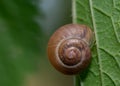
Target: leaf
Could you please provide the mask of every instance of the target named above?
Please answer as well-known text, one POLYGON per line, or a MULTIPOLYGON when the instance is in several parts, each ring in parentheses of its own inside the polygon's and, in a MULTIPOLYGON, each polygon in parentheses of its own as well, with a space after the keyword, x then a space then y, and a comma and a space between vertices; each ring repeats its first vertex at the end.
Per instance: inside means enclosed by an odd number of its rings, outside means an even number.
MULTIPOLYGON (((95 34, 95 37, 96 43, 92 49, 92 60, 90 65, 86 71, 79 75, 81 79, 81 81, 79 78, 79 83, 81 83, 81 86, 120 86, 120 0, 73 0, 73 22, 76 23, 85 24, 91 27, 93 30, 95 34)), ((76 86, 78 86, 77 84, 76 86)))

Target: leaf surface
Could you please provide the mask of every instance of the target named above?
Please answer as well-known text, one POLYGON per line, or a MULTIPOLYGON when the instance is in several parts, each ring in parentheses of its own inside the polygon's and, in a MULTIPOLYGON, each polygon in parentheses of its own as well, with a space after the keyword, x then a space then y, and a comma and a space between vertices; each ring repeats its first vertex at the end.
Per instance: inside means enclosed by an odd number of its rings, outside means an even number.
MULTIPOLYGON (((120 86, 120 0, 73 0, 73 22, 87 25, 93 30, 95 34, 95 38, 96 42, 94 46, 91 50, 92 50, 92 60, 90 65, 86 71, 79 75, 81 79, 81 81, 79 78, 79 84, 80 82, 81 86, 120 86)), ((78 86, 77 84, 76 86, 78 86)))

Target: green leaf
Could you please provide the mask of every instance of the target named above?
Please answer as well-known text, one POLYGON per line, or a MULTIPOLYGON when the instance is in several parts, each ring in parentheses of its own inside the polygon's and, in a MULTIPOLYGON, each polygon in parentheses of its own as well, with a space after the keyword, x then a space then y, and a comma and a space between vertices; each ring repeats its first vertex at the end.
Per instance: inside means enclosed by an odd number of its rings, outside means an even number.
MULTIPOLYGON (((79 79, 79 83, 81 83, 81 86, 120 86, 120 0, 73 0, 73 22, 76 23, 85 24, 89 26, 94 31, 96 43, 92 49, 92 60, 90 65, 86 71, 81 74, 79 74, 79 77, 82 79, 79 79)), ((78 86, 77 84, 76 86, 78 86)))

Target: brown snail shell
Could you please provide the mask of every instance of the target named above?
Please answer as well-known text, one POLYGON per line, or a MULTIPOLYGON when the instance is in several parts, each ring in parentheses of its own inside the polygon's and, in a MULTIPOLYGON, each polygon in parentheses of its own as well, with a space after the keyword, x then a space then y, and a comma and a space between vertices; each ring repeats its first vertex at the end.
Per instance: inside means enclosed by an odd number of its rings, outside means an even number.
POLYGON ((59 71, 65 74, 70 75, 76 74, 82 71, 87 67, 90 62, 91 56, 90 46, 92 42, 93 38, 93 33, 90 28, 85 25, 73 24, 68 24, 66 25, 65 25, 59 28, 51 37, 48 44, 47 51, 49 59, 52 65, 59 71))

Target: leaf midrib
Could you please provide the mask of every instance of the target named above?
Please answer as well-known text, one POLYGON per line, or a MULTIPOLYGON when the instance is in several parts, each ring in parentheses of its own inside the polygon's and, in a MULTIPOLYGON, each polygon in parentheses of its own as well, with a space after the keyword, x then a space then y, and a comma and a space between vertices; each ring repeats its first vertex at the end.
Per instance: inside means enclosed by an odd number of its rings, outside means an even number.
POLYGON ((94 15, 93 8, 92 0, 89 0, 89 3, 91 14, 93 27, 95 35, 96 44, 97 56, 98 58, 96 59, 98 59, 99 71, 101 83, 101 86, 103 86, 103 82, 102 84, 103 81, 102 74, 102 67, 101 63, 100 54, 98 53, 100 53, 99 49, 99 45, 97 31, 95 21, 94 15))

